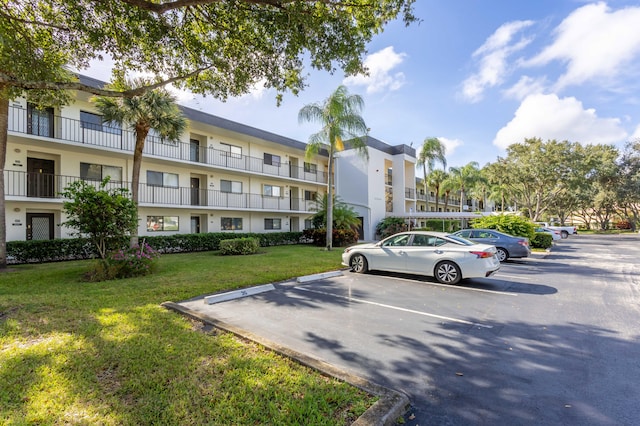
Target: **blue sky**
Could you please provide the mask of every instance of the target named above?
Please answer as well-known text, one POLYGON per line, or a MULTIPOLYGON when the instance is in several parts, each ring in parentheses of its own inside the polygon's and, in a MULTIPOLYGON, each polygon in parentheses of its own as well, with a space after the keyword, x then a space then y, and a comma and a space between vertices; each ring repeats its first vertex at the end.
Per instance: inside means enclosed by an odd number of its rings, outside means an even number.
MULTIPOLYGON (((306 104, 323 101, 338 85, 345 84, 351 93, 361 95, 365 102, 363 115, 372 136, 391 145, 408 144, 419 150, 425 138, 438 137, 446 144, 448 166, 461 166, 475 160, 482 166, 506 154, 505 147, 531 137, 586 143, 607 143, 622 147, 626 142, 640 137, 640 2, 623 0, 595 1, 561 0, 516 1, 512 0, 418 0, 415 11, 422 22, 406 27, 400 22, 393 22, 369 44, 366 61, 371 75, 346 78, 340 71, 333 75, 308 69, 308 87, 297 96, 287 93, 280 108, 276 106, 275 92, 257 87, 252 93, 222 102, 185 93, 179 93, 179 103, 245 124, 305 142, 318 129, 318 124, 298 124, 298 111, 306 104)), ((82 73, 108 81, 109 77, 105 64, 96 64, 82 73)))

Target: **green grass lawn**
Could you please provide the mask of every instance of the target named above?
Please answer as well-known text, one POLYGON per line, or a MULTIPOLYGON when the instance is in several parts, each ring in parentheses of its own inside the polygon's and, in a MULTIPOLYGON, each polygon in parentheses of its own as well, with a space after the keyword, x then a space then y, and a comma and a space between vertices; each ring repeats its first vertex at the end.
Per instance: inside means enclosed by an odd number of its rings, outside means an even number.
POLYGON ((311 246, 285 246, 262 249, 259 255, 222 257, 213 252, 165 255, 159 259, 157 271, 146 277, 95 283, 83 282, 82 275, 91 266, 89 261, 13 266, 0 274, 0 424, 201 425, 281 424, 286 425, 349 425, 377 399, 349 385, 327 377, 256 345, 222 332, 202 333, 202 325, 159 306, 163 301, 178 301, 204 294, 285 280, 297 276, 338 269, 340 265, 340 248, 330 252, 311 246))

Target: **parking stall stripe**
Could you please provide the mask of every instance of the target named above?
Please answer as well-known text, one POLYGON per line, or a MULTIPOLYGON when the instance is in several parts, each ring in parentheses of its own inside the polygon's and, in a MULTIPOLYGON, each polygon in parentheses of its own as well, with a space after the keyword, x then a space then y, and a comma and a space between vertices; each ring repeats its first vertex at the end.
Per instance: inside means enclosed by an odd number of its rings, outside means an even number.
POLYGON ((439 319, 458 323, 490 329, 494 327, 492 326, 468 321, 429 313, 395 306, 365 300, 352 297, 343 296, 331 293, 296 286, 293 289, 334 297, 371 305, 392 309, 415 314, 439 319))

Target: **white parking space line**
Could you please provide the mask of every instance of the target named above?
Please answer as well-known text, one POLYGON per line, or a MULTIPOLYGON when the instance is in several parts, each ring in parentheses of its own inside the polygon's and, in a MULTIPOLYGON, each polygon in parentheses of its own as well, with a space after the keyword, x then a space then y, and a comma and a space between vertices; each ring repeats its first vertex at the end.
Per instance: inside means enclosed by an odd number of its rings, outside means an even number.
POLYGON ((369 301, 352 297, 343 296, 332 293, 314 290, 297 286, 294 289, 338 298, 365 304, 406 312, 453 322, 490 329, 494 327, 492 326, 463 320, 415 310, 369 301))

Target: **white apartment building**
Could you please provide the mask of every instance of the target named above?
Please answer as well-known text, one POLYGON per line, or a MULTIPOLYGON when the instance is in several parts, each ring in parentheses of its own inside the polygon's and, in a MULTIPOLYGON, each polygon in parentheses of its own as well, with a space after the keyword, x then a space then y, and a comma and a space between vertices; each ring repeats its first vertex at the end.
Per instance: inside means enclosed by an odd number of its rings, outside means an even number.
POLYGON ((367 240, 372 240, 376 238, 375 229, 378 223, 386 217, 391 216, 406 216, 409 212, 416 212, 416 185, 415 170, 416 156, 415 149, 404 144, 392 146, 372 137, 367 137, 365 141, 368 148, 369 157, 368 161, 361 157, 354 149, 347 149, 338 154, 335 171, 336 177, 336 193, 340 200, 353 208, 361 219, 363 225, 360 239, 367 240))
MULTIPOLYGON (((223 232, 268 232, 301 231, 314 212, 316 194, 326 192, 328 156, 325 152, 306 162, 304 143, 189 108, 182 108, 189 124, 179 143, 167 143, 151 134, 146 140, 140 178, 139 205, 139 236, 176 233, 223 232)), ((98 184, 106 175, 111 177, 110 185, 130 187, 135 139, 133 132, 104 124, 87 94, 78 92, 74 104, 44 111, 35 109, 25 98, 12 100, 9 109, 7 157, 5 171, 5 193, 7 241, 62 238, 69 237, 69 229, 59 225, 65 221, 60 193, 70 182, 81 179, 98 184)), ((81 76, 83 83, 102 85, 98 81, 81 76)))
MULTIPOLYGON (((327 192, 328 152, 322 152, 310 161, 305 160, 305 143, 182 106, 189 124, 179 143, 168 143, 150 134, 146 141, 140 177, 138 234, 142 236, 208 232, 269 232, 300 231, 311 226, 310 219, 314 212, 316 196, 327 192)), ((72 182, 81 179, 96 185, 106 176, 111 176, 110 185, 130 188, 135 138, 132 131, 103 123, 88 94, 80 92, 70 106, 39 111, 24 98, 11 100, 9 110, 7 158, 5 170, 5 193, 7 241, 64 238, 70 236, 70 230, 59 225, 65 221, 61 192, 72 182)), ((336 196, 355 209, 361 219, 360 240, 374 240, 376 225, 387 216, 402 216, 419 211, 422 197, 416 190, 415 149, 406 145, 391 146, 372 137, 366 137, 370 160, 365 160, 349 149, 339 153, 336 162, 336 196)), ((80 75, 81 82, 100 87, 105 83, 80 75)))

